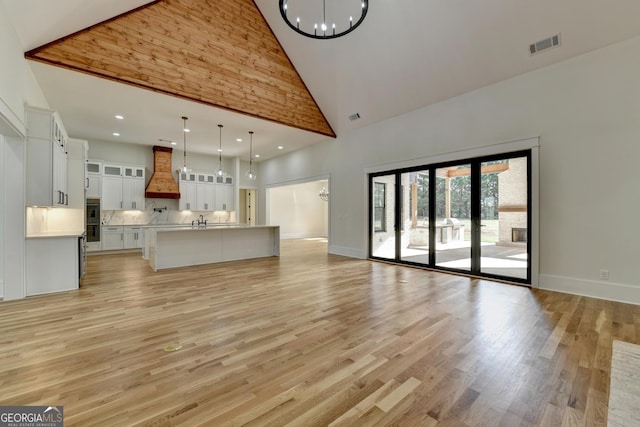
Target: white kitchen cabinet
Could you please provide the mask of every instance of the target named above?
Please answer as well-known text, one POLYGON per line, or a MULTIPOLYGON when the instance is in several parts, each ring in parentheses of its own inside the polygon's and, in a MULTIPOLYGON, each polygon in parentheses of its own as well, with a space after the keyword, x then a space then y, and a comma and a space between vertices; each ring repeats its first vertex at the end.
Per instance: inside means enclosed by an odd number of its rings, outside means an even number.
POLYGON ((179 210, 212 211, 229 211, 234 209, 234 186, 225 182, 233 182, 231 178, 227 181, 226 177, 219 177, 213 174, 197 172, 179 174, 180 197, 179 210))
POLYGON ((86 165, 85 174, 86 172, 85 181, 85 189, 87 198, 102 198, 102 163, 97 161, 87 161, 86 165))
POLYGON ((234 209, 234 186, 225 184, 215 184, 215 211, 230 211, 234 209))
POLYGON ((123 245, 124 249, 135 249, 143 247, 143 240, 144 236, 141 226, 123 226, 123 245))
POLYGON ((103 176, 120 177, 122 177, 124 173, 123 170, 123 166, 119 165, 108 164, 104 164, 103 167, 103 176))
POLYGON ((101 209, 106 210, 119 210, 123 209, 122 201, 123 199, 123 190, 122 177, 114 176, 105 176, 102 177, 102 194, 101 209))
POLYGON ((31 206, 47 206, 64 207, 68 205, 67 179, 67 158, 66 147, 68 138, 56 113, 50 111, 30 108, 26 108, 27 121, 27 160, 26 164, 27 174, 27 190, 26 205, 31 206))
POLYGON ((196 210, 201 211, 213 211, 215 208, 215 176, 211 174, 197 173, 196 196, 196 210))
POLYGON ((123 176, 126 178, 131 178, 144 179, 145 177, 145 171, 144 167, 132 166, 124 166, 123 172, 123 176))
POLYGON ((108 164, 104 164, 102 178, 102 208, 105 210, 143 210, 145 206, 144 189, 145 191, 145 171, 144 167, 136 166, 127 166, 108 164))
POLYGON ((102 246, 102 250, 118 250, 124 248, 124 243, 123 226, 102 226, 101 240, 102 246))
POLYGON ((180 193, 179 206, 179 210, 196 210, 197 204, 196 173, 179 173, 179 187, 180 193))
POLYGON ((145 206, 145 199, 144 197, 145 185, 144 174, 142 178, 130 178, 124 177, 122 180, 122 203, 123 209, 139 210, 143 210, 145 206))
POLYGON ((77 235, 36 238, 30 237, 26 239, 25 251, 26 275, 26 296, 78 289, 79 285, 79 270, 80 256, 77 235))
POLYGON ((219 184, 223 184, 232 185, 233 183, 233 178, 230 176, 216 176, 216 183, 219 184))

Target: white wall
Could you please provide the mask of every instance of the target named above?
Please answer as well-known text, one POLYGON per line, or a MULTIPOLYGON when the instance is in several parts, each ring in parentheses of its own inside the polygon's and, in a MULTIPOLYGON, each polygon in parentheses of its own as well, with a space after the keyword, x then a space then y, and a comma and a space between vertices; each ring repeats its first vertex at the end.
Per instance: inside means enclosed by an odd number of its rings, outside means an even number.
POLYGON ((328 202, 323 201, 318 195, 323 186, 327 185, 326 181, 314 181, 271 188, 267 189, 268 207, 268 225, 280 225, 280 237, 284 239, 314 237, 328 237, 328 202))
POLYGON ((23 54, 19 39, 4 9, 4 5, 0 2, 0 56, 2 63, 0 67, 0 133, 4 135, 2 146, 3 153, 0 185, 3 195, 0 201, 0 220, 4 224, 1 232, 3 265, 1 270, 4 287, 3 298, 7 300, 25 297, 25 165, 24 138, 26 134, 24 105, 27 104, 48 109, 48 104, 23 54))
MULTIPOLYGON (((4 293, 4 224, 4 189, 3 187, 1 192, 0 190, 0 298, 2 298, 4 293)), ((5 145, 4 136, 0 133, 0 177, 4 177, 4 153, 5 145)))
POLYGON ((640 195, 633 172, 640 157, 640 88, 637 82, 640 71, 640 38, 635 38, 382 122, 341 135, 337 139, 261 163, 262 184, 266 186, 330 173, 332 181, 331 227, 329 239, 331 252, 360 257, 366 256, 367 230, 366 170, 404 161, 539 136, 540 140, 540 287, 640 304, 639 235, 636 231, 637 213, 640 209, 640 195), (599 279, 599 269, 609 269, 610 279, 604 282, 599 279))

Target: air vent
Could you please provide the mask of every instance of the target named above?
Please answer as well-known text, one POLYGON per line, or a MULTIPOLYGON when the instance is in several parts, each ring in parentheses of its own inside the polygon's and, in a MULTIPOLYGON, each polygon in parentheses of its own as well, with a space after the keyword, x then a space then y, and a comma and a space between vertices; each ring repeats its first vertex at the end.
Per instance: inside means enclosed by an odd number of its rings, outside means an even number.
POLYGON ((360 114, 359 113, 355 113, 351 115, 350 114, 349 119, 350 121, 354 121, 360 118, 360 114))
POLYGON ((560 34, 558 34, 530 45, 529 49, 531 55, 536 54, 542 51, 558 46, 560 43, 560 34))

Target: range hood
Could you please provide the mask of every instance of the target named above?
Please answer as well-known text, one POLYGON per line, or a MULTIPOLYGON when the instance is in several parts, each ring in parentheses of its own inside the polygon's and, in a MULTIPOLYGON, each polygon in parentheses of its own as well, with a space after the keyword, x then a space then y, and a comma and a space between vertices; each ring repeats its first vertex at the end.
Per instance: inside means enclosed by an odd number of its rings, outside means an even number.
POLYGON ((153 146, 154 158, 154 171, 145 190, 145 198, 158 198, 179 199, 180 195, 179 188, 172 174, 171 166, 172 148, 157 146, 153 146))

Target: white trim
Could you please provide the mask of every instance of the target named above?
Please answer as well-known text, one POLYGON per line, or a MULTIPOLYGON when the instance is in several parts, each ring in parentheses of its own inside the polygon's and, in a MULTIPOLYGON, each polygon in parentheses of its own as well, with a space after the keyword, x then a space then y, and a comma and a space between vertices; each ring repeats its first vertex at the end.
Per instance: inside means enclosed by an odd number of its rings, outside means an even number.
POLYGON ((595 281, 575 278, 545 274, 541 274, 540 279, 539 288, 546 290, 597 298, 607 300, 633 304, 640 305, 640 287, 631 285, 599 281, 595 281))
POLYGON ((281 240, 295 239, 316 238, 328 238, 327 236, 323 236, 313 232, 302 232, 300 233, 293 233, 281 234, 280 237, 281 240))
POLYGON ((0 96, 0 133, 4 134, 7 136, 13 136, 22 138, 26 137, 26 126, 15 112, 8 106, 4 100, 0 96))
POLYGON ((320 175, 311 177, 302 178, 291 180, 278 182, 270 184, 263 186, 266 188, 271 188, 280 187, 298 184, 304 183, 313 182, 324 180, 330 180, 330 176, 331 175, 327 174, 320 175))
POLYGON ((526 139, 493 144, 475 148, 459 150, 441 154, 388 163, 373 165, 365 168, 365 173, 368 174, 387 171, 421 166, 459 160, 463 159, 481 157, 497 154, 506 154, 510 152, 521 151, 531 149, 539 146, 539 137, 534 137, 526 139))

